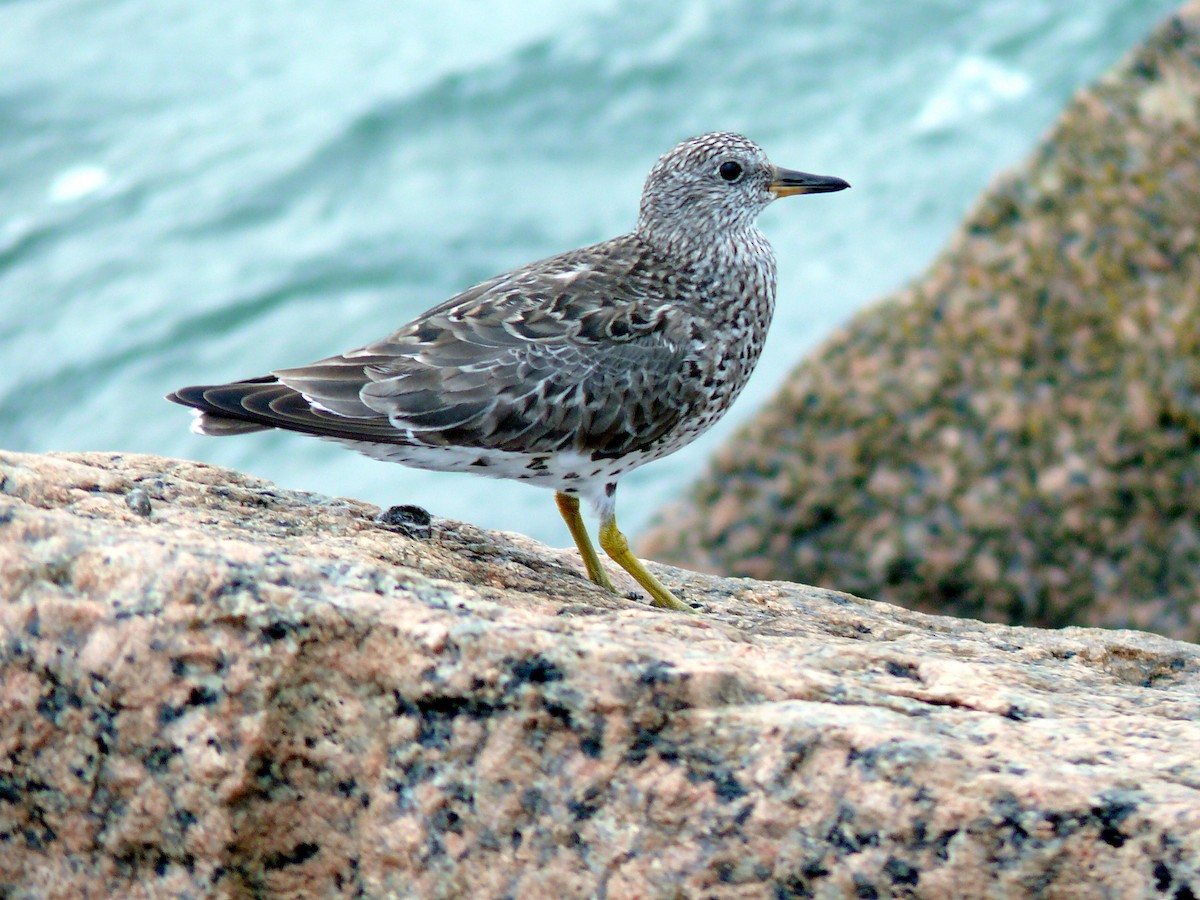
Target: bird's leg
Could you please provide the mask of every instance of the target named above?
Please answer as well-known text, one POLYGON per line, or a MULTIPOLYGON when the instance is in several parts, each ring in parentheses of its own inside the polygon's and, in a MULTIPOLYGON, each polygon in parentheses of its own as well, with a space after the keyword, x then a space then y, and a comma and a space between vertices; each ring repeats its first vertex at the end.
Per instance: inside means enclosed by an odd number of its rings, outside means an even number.
POLYGON ((592 582, 613 593, 618 593, 602 565, 600 559, 591 541, 580 513, 580 503, 577 497, 557 491, 555 497, 560 513, 565 521, 579 551, 589 578, 592 582))
POLYGON ((645 567, 629 549, 626 538, 617 526, 615 514, 610 512, 602 517, 599 535, 600 544, 607 554, 631 575, 643 588, 649 592, 655 605, 664 608, 679 611, 694 612, 693 608, 680 601, 645 567))

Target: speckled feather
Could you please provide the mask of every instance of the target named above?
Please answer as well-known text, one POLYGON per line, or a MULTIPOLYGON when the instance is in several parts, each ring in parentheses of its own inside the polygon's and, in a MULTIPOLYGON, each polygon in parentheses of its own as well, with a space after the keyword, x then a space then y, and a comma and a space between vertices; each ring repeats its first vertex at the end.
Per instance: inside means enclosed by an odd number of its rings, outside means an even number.
POLYGON ((529 481, 599 500, 620 473, 677 450, 714 424, 742 390, 757 361, 773 314, 776 263, 770 246, 753 223, 771 199, 772 166, 759 146, 738 135, 720 133, 687 140, 659 159, 646 181, 636 232, 534 263, 473 287, 429 311, 386 338, 341 355, 248 381, 180 389, 169 398, 199 410, 196 431, 217 436, 276 427, 338 440, 372 456, 430 469, 464 471, 529 481), (718 174, 720 165, 734 160, 744 171, 734 184, 718 174))

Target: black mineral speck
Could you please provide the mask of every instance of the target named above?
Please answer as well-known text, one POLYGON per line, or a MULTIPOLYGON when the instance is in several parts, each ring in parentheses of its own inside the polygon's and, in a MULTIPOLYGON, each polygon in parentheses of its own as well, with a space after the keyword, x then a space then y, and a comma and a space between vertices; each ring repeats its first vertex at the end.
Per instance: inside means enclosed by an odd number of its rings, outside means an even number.
POLYGON ((773 896, 776 900, 805 900, 815 895, 804 879, 797 877, 792 877, 778 882, 774 885, 773 896))
POLYGON ((649 686, 656 686, 670 683, 673 676, 671 662, 656 660, 646 665, 639 677, 638 683, 649 686))
POLYGON ((1118 848, 1122 846, 1128 838, 1120 829, 1121 823, 1136 810, 1136 805, 1132 802, 1111 798, 1104 798, 1104 804, 1093 808, 1092 812, 1100 826, 1100 838, 1111 847, 1118 848))
POLYGON ((196 686, 192 688, 186 701, 186 705, 191 706, 206 706, 211 705, 218 700, 218 694, 210 688, 203 686, 196 686))
POLYGON ((588 820, 600 809, 599 797, 601 792, 596 788, 591 788, 579 799, 572 799, 567 802, 567 807, 576 820, 588 820))
POLYGON ((143 762, 147 770, 154 773, 161 773, 168 769, 173 758, 182 752, 177 748, 173 747, 158 746, 151 749, 146 755, 143 762))
POLYGON ((530 787, 523 792, 520 801, 522 809, 530 816, 537 816, 545 813, 550 806, 542 792, 535 788, 530 787))
POLYGON ((870 881, 860 874, 854 874, 855 896, 864 900, 876 900, 879 896, 878 890, 870 881))
POLYGON ((709 774, 709 778, 715 786, 717 796, 724 801, 729 802, 747 795, 747 791, 730 771, 720 770, 709 774))
POLYGON ((1170 886, 1173 880, 1171 872, 1168 866, 1160 859, 1155 865, 1153 871, 1155 879, 1155 888, 1161 892, 1165 892, 1170 886))
POLYGON ((886 670, 888 674, 894 677, 921 681, 916 666, 910 663, 890 660, 886 664, 886 670))
POLYGON ((919 871, 908 863, 896 857, 890 857, 885 864, 884 869, 894 884, 903 885, 916 885, 919 879, 919 871))
POLYGON ((580 735, 580 750, 588 757, 594 759, 600 758, 603 751, 604 732, 605 728, 604 720, 598 716, 593 719, 591 726, 580 735))
POLYGON ((301 864, 311 858, 319 852, 319 846, 310 842, 303 842, 298 844, 288 853, 281 852, 270 855, 264 861, 264 867, 269 870, 276 870, 289 866, 301 864))
POLYGON ((518 683, 530 682, 544 684, 563 680, 564 674, 561 668, 541 654, 535 654, 527 658, 516 660, 511 663, 511 669, 514 680, 518 683))
POLYGON ((426 540, 432 537, 432 518, 429 512, 419 506, 411 505, 392 506, 377 517, 376 522, 380 526, 416 540, 426 540))
POLYGON ((149 518, 152 513, 152 506, 150 497, 147 491, 141 488, 134 488, 125 495, 125 502, 129 509, 141 517, 149 518))

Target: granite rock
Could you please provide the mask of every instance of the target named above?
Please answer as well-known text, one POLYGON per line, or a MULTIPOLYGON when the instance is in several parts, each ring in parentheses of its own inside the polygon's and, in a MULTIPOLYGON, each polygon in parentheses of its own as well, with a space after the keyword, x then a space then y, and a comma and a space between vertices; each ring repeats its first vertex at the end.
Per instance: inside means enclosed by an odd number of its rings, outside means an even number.
POLYGON ((0 893, 4 898, 147 897, 1023 897, 1192 897, 1200 879, 1200 647, 1142 633, 1071 628, 1056 632, 936 617, 813 587, 706 576, 654 566, 706 615, 675 614, 604 593, 585 580, 572 553, 408 511, 388 517, 367 504, 297 493, 214 466, 144 456, 0 454, 0 893))
POLYGON ((662 560, 716 572, 811 582, 917 608, 1020 624, 1136 627, 1190 640, 1200 639, 1200 319, 1200 3, 1190 1, 1106 77, 1077 95, 1030 161, 989 188, 943 254, 919 280, 864 311, 797 369, 766 408, 719 450, 711 467, 641 543, 641 552, 662 560))

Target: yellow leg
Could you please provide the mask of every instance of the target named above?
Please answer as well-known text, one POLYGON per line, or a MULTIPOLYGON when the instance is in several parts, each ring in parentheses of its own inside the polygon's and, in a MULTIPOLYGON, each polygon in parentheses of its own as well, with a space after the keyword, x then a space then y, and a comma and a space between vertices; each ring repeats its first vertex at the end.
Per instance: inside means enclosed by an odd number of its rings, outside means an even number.
POLYGON ((600 544, 607 554, 623 568, 650 594, 655 605, 663 608, 694 613, 693 608, 683 603, 670 592, 629 550, 627 540, 617 526, 615 515, 610 515, 602 520, 599 534, 600 544))
POLYGON ((597 553, 589 537, 580 513, 580 504, 578 498, 561 492, 556 492, 555 497, 560 513, 565 521, 579 551, 589 578, 593 582, 613 593, 617 592, 611 580, 604 569, 597 553))

